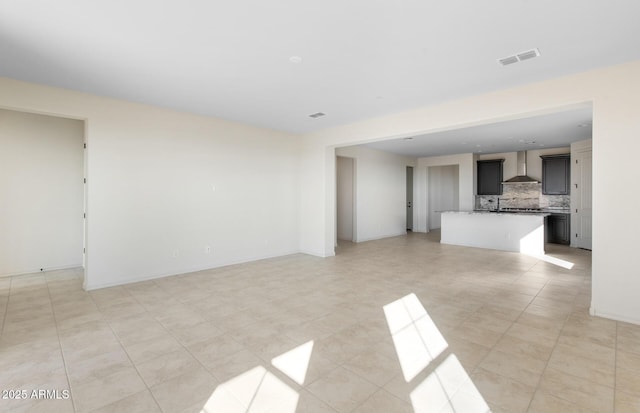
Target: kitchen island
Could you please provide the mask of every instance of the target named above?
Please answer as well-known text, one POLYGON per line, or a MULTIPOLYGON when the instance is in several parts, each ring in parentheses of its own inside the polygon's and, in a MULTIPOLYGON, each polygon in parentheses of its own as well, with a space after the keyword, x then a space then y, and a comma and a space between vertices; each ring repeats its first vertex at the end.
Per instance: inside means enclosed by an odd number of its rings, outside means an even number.
POLYGON ((544 244, 545 240, 544 225, 544 218, 550 213, 542 212, 516 213, 510 212, 476 211, 444 211, 441 215, 441 243, 447 244, 519 252, 529 255, 544 255, 544 244))

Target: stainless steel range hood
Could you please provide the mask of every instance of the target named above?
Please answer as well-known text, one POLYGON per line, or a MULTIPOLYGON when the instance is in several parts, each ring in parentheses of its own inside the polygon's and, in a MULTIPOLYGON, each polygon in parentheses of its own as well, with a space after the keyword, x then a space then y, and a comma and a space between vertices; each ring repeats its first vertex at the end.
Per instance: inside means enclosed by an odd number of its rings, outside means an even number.
POLYGON ((517 176, 514 177, 503 182, 503 184, 528 183, 539 183, 539 181, 531 177, 527 176, 527 151, 517 151, 517 176))

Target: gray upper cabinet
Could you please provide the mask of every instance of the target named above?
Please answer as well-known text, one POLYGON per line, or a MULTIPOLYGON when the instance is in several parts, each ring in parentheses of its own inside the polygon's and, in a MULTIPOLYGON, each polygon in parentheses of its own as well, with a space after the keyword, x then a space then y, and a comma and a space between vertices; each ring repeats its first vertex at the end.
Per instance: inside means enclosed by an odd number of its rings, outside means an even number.
POLYGON ((496 160, 477 160, 477 195, 502 195, 503 165, 504 159, 498 159, 496 160))
POLYGON ((542 160, 542 193, 546 195, 568 195, 570 192, 570 154, 562 154, 560 155, 549 155, 541 156, 542 160))

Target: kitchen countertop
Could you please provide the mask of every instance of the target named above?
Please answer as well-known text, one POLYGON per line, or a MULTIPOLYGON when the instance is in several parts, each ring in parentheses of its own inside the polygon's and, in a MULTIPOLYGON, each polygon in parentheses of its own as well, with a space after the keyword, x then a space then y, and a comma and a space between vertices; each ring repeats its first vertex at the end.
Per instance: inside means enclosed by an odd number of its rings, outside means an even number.
POLYGON ((497 212, 490 210, 449 210, 447 211, 435 211, 438 212, 445 213, 462 214, 466 214, 470 215, 475 214, 482 215, 486 214, 502 216, 503 215, 513 216, 515 215, 538 216, 547 216, 551 214, 551 212, 539 211, 521 211, 505 211, 497 212))

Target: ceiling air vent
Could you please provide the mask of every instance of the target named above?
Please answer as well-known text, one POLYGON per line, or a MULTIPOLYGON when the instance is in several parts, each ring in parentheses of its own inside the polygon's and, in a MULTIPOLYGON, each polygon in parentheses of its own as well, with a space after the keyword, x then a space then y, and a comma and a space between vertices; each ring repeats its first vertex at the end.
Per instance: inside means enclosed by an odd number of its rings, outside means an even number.
POLYGON ((314 118, 318 118, 326 115, 324 114, 326 113, 318 112, 316 113, 310 114, 309 117, 314 118))
POLYGON ((539 56, 539 52, 538 49, 533 49, 528 51, 520 53, 517 56, 520 61, 526 60, 537 57, 539 56))
POLYGON ((504 66, 511 64, 516 63, 519 61, 517 57, 515 56, 510 56, 505 58, 499 59, 499 63, 503 65, 504 66))
POLYGON ((503 58, 497 60, 503 66, 509 65, 518 62, 531 59, 540 56, 539 50, 537 48, 526 51, 510 56, 503 58))

